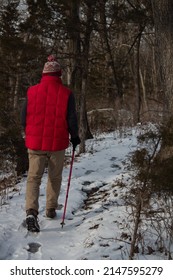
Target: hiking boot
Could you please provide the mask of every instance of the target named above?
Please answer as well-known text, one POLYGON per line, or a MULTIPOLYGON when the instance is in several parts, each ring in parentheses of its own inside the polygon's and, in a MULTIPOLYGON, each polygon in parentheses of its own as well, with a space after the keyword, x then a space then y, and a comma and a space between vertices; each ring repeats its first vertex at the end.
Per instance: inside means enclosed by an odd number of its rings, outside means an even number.
POLYGON ((46 215, 47 217, 52 219, 56 217, 56 213, 55 208, 50 208, 46 210, 46 215))
POLYGON ((39 213, 35 210, 33 209, 29 209, 25 212, 27 213, 26 222, 26 227, 28 231, 33 232, 40 232, 40 227, 39 227, 37 215, 39 213))

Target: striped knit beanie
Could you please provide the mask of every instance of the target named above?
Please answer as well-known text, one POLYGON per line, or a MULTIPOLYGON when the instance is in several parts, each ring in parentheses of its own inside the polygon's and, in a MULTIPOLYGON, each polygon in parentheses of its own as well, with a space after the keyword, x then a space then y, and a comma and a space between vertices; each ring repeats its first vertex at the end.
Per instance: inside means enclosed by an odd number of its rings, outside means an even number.
POLYGON ((49 55, 47 59, 48 60, 45 64, 43 70, 43 72, 41 73, 46 74, 53 73, 57 73, 58 76, 61 76, 62 73, 60 64, 57 62, 56 57, 55 55, 49 55))

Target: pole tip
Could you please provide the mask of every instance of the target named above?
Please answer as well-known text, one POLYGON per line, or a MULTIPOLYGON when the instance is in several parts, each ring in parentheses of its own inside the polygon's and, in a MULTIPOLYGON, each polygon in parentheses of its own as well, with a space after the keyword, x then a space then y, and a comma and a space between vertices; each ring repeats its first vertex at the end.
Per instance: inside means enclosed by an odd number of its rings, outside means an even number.
POLYGON ((61 222, 61 225, 62 229, 65 224, 64 222, 61 222))

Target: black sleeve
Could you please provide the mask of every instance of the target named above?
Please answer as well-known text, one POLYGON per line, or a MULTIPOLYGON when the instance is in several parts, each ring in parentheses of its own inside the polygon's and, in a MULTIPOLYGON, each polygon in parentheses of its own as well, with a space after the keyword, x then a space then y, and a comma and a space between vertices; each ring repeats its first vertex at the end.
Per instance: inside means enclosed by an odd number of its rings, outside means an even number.
POLYGON ((78 125, 76 109, 75 98, 72 92, 69 97, 68 104, 67 115, 68 129, 72 139, 73 138, 74 138, 78 136, 78 125))
POLYGON ((26 98, 23 104, 21 112, 21 124, 25 130, 26 125, 26 121, 27 107, 27 98, 26 98))

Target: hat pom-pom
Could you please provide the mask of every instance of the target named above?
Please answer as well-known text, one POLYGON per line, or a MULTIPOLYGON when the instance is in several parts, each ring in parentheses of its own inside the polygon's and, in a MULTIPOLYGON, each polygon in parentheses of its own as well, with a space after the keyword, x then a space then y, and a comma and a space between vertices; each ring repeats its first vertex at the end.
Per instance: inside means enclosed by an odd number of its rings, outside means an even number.
POLYGON ((56 56, 54 55, 49 55, 47 59, 50 63, 51 62, 56 61, 56 56))

